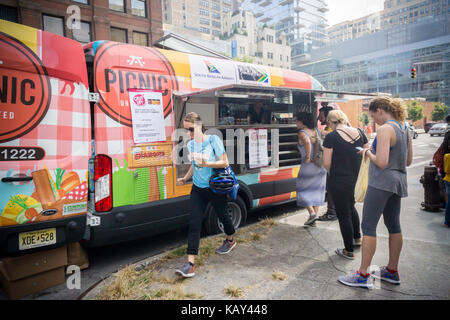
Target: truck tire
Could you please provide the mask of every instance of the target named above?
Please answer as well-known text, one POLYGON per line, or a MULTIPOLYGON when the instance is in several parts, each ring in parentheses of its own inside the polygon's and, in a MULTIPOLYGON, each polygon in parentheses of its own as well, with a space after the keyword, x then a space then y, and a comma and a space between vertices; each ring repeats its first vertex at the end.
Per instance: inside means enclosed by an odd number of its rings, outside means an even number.
MULTIPOLYGON (((244 224, 247 218, 247 211, 246 206, 244 202, 240 196, 237 196, 236 200, 229 200, 228 205, 228 211, 230 215, 235 229, 237 229, 244 224)), ((222 224, 219 220, 215 211, 210 202, 206 208, 205 231, 207 235, 212 235, 225 232, 222 224)))

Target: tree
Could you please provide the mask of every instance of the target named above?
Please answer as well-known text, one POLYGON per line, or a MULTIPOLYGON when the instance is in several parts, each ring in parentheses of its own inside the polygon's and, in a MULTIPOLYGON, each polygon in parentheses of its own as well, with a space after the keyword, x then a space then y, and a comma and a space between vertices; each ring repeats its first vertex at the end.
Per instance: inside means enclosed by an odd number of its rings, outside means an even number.
POLYGON ((431 114, 432 121, 440 121, 444 120, 448 113, 449 109, 449 107, 439 102, 434 105, 434 109, 431 114))
POLYGON ((425 108, 416 101, 414 99, 413 101, 407 104, 407 114, 408 112, 407 120, 411 120, 412 122, 413 123, 423 118, 424 116, 423 112, 425 108))
POLYGON ((367 126, 370 122, 369 115, 365 112, 363 112, 360 117, 359 120, 359 121, 363 123, 364 126, 367 126))

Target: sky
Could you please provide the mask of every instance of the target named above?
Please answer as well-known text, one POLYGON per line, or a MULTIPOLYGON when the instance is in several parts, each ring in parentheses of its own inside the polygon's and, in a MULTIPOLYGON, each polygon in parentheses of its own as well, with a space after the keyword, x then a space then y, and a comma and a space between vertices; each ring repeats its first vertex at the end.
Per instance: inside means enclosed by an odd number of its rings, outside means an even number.
POLYGON ((328 21, 328 25, 331 26, 344 21, 359 18, 369 14, 377 12, 383 9, 384 0, 325 0, 328 6, 329 10, 326 14, 326 17, 328 21))

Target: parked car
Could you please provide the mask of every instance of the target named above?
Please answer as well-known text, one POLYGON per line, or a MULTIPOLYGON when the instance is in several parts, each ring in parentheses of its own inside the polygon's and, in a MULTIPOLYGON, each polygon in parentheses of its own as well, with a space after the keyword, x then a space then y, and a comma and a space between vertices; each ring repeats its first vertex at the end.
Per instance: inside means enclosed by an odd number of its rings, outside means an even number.
POLYGON ((445 133, 448 127, 447 123, 438 123, 434 125, 433 125, 429 131, 430 136, 432 136, 436 135, 441 136, 445 135, 445 133))
POLYGON ((418 138, 418 134, 417 131, 416 131, 414 126, 409 124, 410 123, 406 122, 406 125, 410 131, 413 139, 414 139, 418 138))
POLYGON ((430 123, 426 123, 424 126, 425 133, 429 133, 428 132, 434 124, 438 124, 435 122, 428 122, 430 123))

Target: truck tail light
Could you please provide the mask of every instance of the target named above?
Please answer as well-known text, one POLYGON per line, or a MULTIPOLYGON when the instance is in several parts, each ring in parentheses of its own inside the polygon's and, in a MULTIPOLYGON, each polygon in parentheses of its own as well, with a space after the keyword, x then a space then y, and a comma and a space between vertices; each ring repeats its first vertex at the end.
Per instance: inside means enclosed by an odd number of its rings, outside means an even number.
POLYGON ((109 211, 113 208, 112 195, 112 160, 109 156, 103 155, 98 155, 95 157, 94 168, 95 196, 94 198, 95 204, 95 210, 98 212, 104 212, 109 211))

